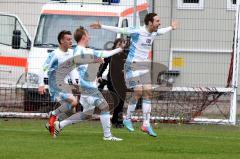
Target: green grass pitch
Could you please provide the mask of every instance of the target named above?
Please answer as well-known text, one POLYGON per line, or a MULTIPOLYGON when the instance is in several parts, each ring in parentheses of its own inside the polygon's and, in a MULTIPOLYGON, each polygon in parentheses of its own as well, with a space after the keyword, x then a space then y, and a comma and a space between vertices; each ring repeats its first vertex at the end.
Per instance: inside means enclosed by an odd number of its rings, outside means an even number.
POLYGON ((22 119, 0 119, 0 159, 84 159, 166 159, 240 159, 240 126, 208 125, 198 125, 176 124, 159 124, 154 127, 159 137, 155 138, 151 137, 139 130, 140 123, 134 123, 135 128, 135 132, 129 132, 125 129, 112 129, 113 134, 124 139, 125 140, 120 142, 102 141, 102 129, 99 121, 87 121, 66 127, 65 128, 57 139, 52 139, 47 131, 44 127, 46 120, 22 119))

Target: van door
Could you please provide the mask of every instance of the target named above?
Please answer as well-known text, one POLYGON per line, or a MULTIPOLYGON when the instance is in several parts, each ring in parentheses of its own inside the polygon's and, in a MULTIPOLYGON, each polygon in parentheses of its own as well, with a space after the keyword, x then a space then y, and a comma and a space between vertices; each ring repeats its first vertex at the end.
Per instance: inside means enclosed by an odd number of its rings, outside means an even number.
POLYGON ((22 25, 21 21, 14 15, 4 14, 5 13, 0 13, 0 65, 0 85, 15 85, 23 74, 27 71, 28 66, 27 61, 28 54, 31 46, 31 43, 28 34, 25 29, 22 25))

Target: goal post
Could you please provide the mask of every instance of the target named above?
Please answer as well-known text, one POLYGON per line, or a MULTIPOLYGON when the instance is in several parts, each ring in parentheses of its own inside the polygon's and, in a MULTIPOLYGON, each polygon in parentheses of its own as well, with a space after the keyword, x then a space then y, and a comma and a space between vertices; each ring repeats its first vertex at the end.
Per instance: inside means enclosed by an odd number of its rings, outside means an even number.
POLYGON ((234 51, 233 49, 234 54, 233 63, 232 80, 232 84, 233 92, 231 96, 231 100, 230 117, 229 121, 230 119, 231 124, 235 125, 236 123, 237 105, 237 98, 238 80, 239 62, 239 57, 240 47, 239 43, 240 37, 240 33, 239 29, 240 25, 240 15, 239 11, 240 7, 240 0, 237 0, 236 12, 235 29, 234 36, 235 34, 234 41, 234 51))

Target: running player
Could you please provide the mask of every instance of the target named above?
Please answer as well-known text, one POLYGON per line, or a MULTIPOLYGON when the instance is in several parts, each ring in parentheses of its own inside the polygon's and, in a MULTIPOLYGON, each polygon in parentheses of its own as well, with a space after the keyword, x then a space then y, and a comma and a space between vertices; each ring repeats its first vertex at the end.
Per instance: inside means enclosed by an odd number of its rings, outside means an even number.
MULTIPOLYGON (((51 112, 50 113, 50 117, 48 123, 46 124, 46 128, 48 128, 51 135, 52 137, 54 134, 54 125, 53 125, 58 115, 62 113, 67 112, 73 109, 77 104, 77 98, 73 96, 74 95, 69 92, 65 92, 61 90, 57 87, 56 76, 56 69, 57 71, 59 65, 65 61, 73 56, 73 52, 70 48, 72 47, 72 35, 70 31, 62 30, 58 35, 58 37, 59 47, 49 54, 49 55, 47 59, 44 64, 40 74, 39 75, 39 86, 38 90, 41 95, 43 95, 46 91, 44 83, 44 76, 46 72, 48 76, 48 78, 49 92, 52 100, 61 104, 61 106, 51 112)), ((69 76, 73 76, 74 72, 73 71, 63 80, 67 83, 71 77, 69 76)))
POLYGON ((130 131, 134 131, 131 120, 131 117, 135 109, 137 102, 140 97, 143 97, 142 109, 143 113, 143 125, 141 126, 141 130, 147 133, 151 136, 156 137, 157 135, 153 130, 150 124, 151 102, 152 95, 151 88, 152 88, 151 83, 150 64, 151 60, 148 58, 151 51, 152 44, 157 35, 161 35, 177 28, 177 22, 173 21, 171 26, 164 28, 159 29, 160 24, 160 17, 155 13, 148 13, 145 17, 144 21, 145 25, 141 27, 133 28, 134 27, 121 28, 110 26, 102 25, 98 22, 90 25, 91 28, 96 29, 103 29, 131 36, 131 43, 127 59, 125 65, 124 71, 125 75, 125 80, 127 87, 134 90, 135 95, 130 101, 128 106, 126 118, 123 122, 124 126, 130 131), (148 62, 150 63, 145 66, 141 66, 144 62, 145 64, 148 62), (140 69, 140 66, 143 72, 135 71, 140 69))
MULTIPOLYGON (((83 112, 79 112, 60 122, 59 121, 55 121, 54 125, 55 129, 55 136, 57 136, 61 130, 62 129, 66 126, 86 119, 93 114, 94 108, 97 107, 101 110, 100 119, 102 125, 103 131, 103 140, 116 141, 121 141, 122 139, 115 137, 111 134, 110 128, 111 126, 110 121, 110 117, 109 108, 108 104, 101 93, 98 89, 97 86, 96 81, 92 81, 90 80, 90 76, 91 72, 88 71, 88 65, 80 65, 78 68, 79 76, 80 78, 79 82, 79 86, 81 89, 81 95, 80 102, 83 107, 83 112)), ((121 48, 118 48, 110 51, 94 50, 89 48, 85 48, 88 46, 89 40, 90 39, 87 30, 82 27, 78 27, 80 28, 77 28, 74 34, 74 38, 77 42, 77 46, 74 50, 74 56, 80 56, 84 59, 87 55, 91 55, 94 59, 104 58, 109 57, 113 55, 123 51, 124 44, 122 44, 121 48)))

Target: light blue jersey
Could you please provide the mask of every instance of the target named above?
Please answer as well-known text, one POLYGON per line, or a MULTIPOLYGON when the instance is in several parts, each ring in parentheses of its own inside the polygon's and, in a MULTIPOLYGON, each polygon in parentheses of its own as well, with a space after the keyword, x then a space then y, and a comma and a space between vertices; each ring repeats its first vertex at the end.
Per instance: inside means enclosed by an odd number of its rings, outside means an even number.
MULTIPOLYGON (((78 45, 74 50, 74 56, 78 56, 79 55, 83 58, 85 58, 85 55, 89 55, 93 57, 91 58, 96 61, 100 58, 105 58, 113 55, 122 51, 122 49, 120 48, 109 51, 100 50, 96 50, 88 48, 83 47, 78 45)), ((92 79, 89 78, 94 76, 95 79, 96 75, 94 74, 93 76, 92 74, 90 75, 88 71, 88 64, 84 64, 86 65, 80 65, 77 70, 78 70, 80 80, 79 81, 79 85, 82 89, 83 90, 89 90, 87 91, 93 90, 97 90, 97 85, 96 81, 92 78, 92 79)))
MULTIPOLYGON (((83 112, 86 112, 91 111, 96 107, 100 106, 103 103, 107 103, 100 91, 98 90, 97 86, 97 82, 95 81, 96 77, 96 74, 91 74, 88 69, 88 64, 84 64, 86 65, 81 65, 77 68, 79 75, 80 79, 79 80, 79 87, 80 87, 82 91, 81 93, 80 102, 83 107, 83 112)), ((74 56, 81 56, 81 58, 89 58, 89 54, 92 60, 94 61, 98 61, 100 57, 101 58, 105 58, 113 55, 122 51, 121 47, 110 51, 96 50, 91 49, 83 47, 78 45, 74 50, 74 56)))
POLYGON ((148 67, 148 65, 144 68, 134 68, 132 64, 138 62, 149 62, 151 61, 150 56, 152 48, 152 44, 157 35, 161 35, 173 29, 172 28, 172 27, 163 28, 159 29, 155 32, 150 33, 145 26, 140 27, 136 28, 131 27, 123 28, 102 25, 101 27, 106 30, 128 35, 131 37, 131 44, 129 50, 128 56, 125 63, 124 70, 125 80, 127 88, 134 88, 137 86, 151 83, 150 67, 148 67))
POLYGON ((150 53, 152 48, 152 44, 157 35, 161 35, 173 29, 171 28, 173 27, 162 28, 157 30, 157 32, 154 32, 150 33, 146 28, 146 26, 139 27, 137 28, 129 27, 125 28, 121 28, 109 26, 102 25, 102 28, 107 30, 123 34, 130 35, 131 37, 131 43, 129 52, 126 63, 127 62, 139 62, 150 61, 149 56, 150 53))
MULTIPOLYGON (((39 84, 40 86, 44 85, 44 76, 47 72, 48 80, 49 92, 53 100, 56 101, 56 98, 59 98, 59 100, 63 100, 67 99, 69 94, 68 93, 61 90, 57 87, 56 76, 56 71, 61 63, 62 63, 73 56, 73 52, 70 50, 67 51, 69 52, 64 52, 60 49, 59 48, 50 53, 47 59, 44 64, 40 74, 39 75, 39 84)), ((66 84, 70 78, 71 75, 67 75, 64 80, 66 84)))

